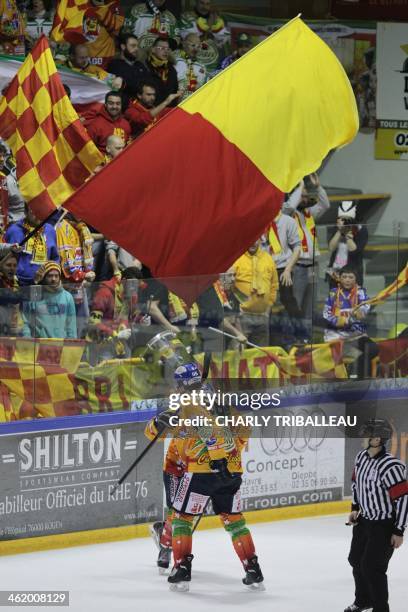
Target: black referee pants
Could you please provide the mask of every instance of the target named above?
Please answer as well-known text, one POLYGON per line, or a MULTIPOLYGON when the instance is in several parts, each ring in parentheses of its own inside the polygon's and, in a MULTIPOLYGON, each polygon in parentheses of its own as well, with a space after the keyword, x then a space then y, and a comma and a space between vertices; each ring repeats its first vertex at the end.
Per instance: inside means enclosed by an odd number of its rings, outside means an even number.
POLYGON ((353 536, 348 560, 353 569, 353 573, 355 584, 355 604, 361 607, 373 607, 373 612, 389 612, 387 571, 389 562, 394 550, 390 543, 393 530, 393 520, 387 520, 371 521, 361 518, 353 529, 353 536))

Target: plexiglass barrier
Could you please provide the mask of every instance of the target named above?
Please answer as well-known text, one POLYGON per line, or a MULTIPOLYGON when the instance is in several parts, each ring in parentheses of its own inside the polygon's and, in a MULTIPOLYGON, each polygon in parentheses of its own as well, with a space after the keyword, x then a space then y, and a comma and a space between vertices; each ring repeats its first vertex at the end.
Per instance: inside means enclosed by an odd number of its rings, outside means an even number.
POLYGON ((273 255, 267 238, 259 243, 257 251, 246 252, 231 268, 211 277, 152 279, 127 271, 103 282, 70 284, 45 277, 38 285, 20 286, 15 276, 15 259, 1 261, 0 321, 0 421, 149 409, 157 408, 157 400, 166 402, 174 386, 174 372, 179 366, 196 362, 205 381, 220 389, 282 390, 304 385, 405 378, 407 371, 407 322, 408 296, 404 271, 408 257, 408 239, 402 237, 398 226, 387 235, 378 235, 375 226, 355 224, 347 226, 316 226, 312 259, 304 257, 302 244, 298 261, 291 270, 286 269, 278 255, 273 255))

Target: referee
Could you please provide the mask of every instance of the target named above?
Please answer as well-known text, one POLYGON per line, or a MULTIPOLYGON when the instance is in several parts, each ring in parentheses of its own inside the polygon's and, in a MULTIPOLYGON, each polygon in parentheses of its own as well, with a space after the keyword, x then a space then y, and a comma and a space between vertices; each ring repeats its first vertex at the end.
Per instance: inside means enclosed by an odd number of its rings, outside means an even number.
POLYGON ((363 425, 360 434, 364 439, 364 450, 357 454, 352 479, 352 510, 349 517, 349 523, 354 525, 350 553, 348 559, 352 567, 355 584, 355 602, 346 608, 344 612, 360 612, 364 610, 375 612, 389 612, 387 573, 388 564, 394 550, 402 546, 404 530, 408 522, 408 483, 406 479, 406 465, 386 451, 385 445, 392 438, 392 428, 386 420, 378 419, 371 419, 363 425))

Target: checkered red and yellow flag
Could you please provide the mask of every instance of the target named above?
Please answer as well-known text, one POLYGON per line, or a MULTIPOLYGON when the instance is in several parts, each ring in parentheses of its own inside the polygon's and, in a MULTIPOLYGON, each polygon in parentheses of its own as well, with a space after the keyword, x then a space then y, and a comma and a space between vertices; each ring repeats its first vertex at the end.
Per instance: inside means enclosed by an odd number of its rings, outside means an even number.
POLYGON ((72 380, 73 376, 59 366, 41 366, 37 364, 23 365, 12 362, 0 362, 1 382, 10 392, 22 400, 23 404, 20 408, 20 418, 39 416, 44 417, 52 417, 70 414, 70 406, 75 407, 75 392, 72 380))
POLYGON ((35 363, 45 367, 49 366, 57 366, 62 368, 71 373, 75 373, 80 363, 86 342, 78 339, 46 338, 9 337, 0 337, 0 366, 2 361, 11 361, 23 365, 35 363))
POLYGON ((78 413, 78 404, 75 393, 74 376, 80 362, 86 341, 78 340, 56 339, 6 338, 0 338, 0 409, 0 421, 40 417, 53 417, 78 413))
POLYGON ((0 98, 0 136, 7 141, 15 156, 20 189, 25 199, 39 218, 43 219, 66 200, 90 175, 97 165, 101 163, 102 157, 81 123, 67 96, 58 73, 46 37, 42 36, 24 62, 16 75, 12 80, 4 96, 0 98))
POLYGON ((89 0, 60 0, 58 3, 50 36, 56 42, 61 42, 66 41, 72 44, 77 44, 86 42, 83 32, 83 20, 85 11, 90 5, 89 0))

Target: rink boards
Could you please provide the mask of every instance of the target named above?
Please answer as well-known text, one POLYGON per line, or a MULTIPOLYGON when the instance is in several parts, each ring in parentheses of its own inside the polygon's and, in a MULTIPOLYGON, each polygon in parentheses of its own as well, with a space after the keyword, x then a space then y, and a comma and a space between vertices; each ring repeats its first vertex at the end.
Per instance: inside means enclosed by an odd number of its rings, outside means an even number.
MULTIPOLYGON (((2 554, 6 554, 148 535, 147 524, 162 519, 163 507, 162 466, 165 446, 158 442, 114 495, 110 494, 112 487, 148 442, 143 433, 146 422, 155 414, 150 408, 135 411, 17 422, 1 425, 0 471, 2 484, 0 496, 0 537, 2 554)), ((295 427, 290 430, 268 429, 254 432, 243 455, 242 507, 252 522, 348 511, 349 482, 354 458, 361 445, 360 439, 345 436, 343 431, 317 429, 312 432, 304 428, 295 427)), ((399 385, 395 383, 361 391, 331 388, 330 393, 324 388, 318 393, 311 386, 300 395, 286 392, 280 407, 273 409, 275 414, 330 415, 346 416, 357 412, 363 419, 369 416, 388 417, 395 428, 391 450, 406 461, 408 445, 408 417, 405 382, 399 385)), ((218 526, 218 520, 210 516, 202 521, 204 527, 218 526)))

